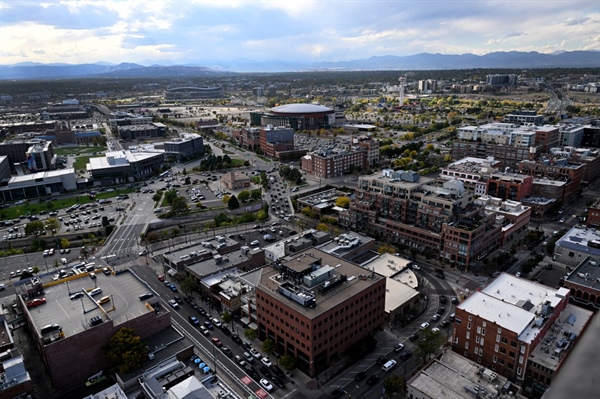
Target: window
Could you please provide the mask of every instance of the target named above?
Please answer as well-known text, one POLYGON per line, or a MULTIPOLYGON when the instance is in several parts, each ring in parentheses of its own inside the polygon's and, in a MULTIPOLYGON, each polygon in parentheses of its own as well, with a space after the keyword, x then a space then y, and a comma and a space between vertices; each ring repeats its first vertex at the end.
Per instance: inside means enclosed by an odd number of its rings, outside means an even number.
POLYGON ((515 352, 511 351, 509 351, 509 355, 511 358, 515 358, 515 352))
POLYGON ((467 329, 471 329, 471 322, 468 322, 467 327, 467 329))
POLYGON ((503 337, 501 337, 501 341, 503 344, 507 344, 508 342, 507 338, 503 337))
POLYGON ((499 352, 503 354, 506 354, 506 349, 502 347, 500 349, 499 347, 499 352))
POLYGON ((478 336, 476 336, 476 343, 479 344, 480 343, 479 340, 480 342, 480 337, 478 336))
POLYGON ((517 347, 517 343, 515 341, 511 341, 511 347, 515 348, 517 347))
POLYGON ((481 335, 485 335, 485 328, 482 328, 482 330, 481 335))
POLYGON ((477 326, 477 334, 481 334, 481 327, 479 326, 477 326))
POLYGON ((519 364, 522 364, 524 359, 524 357, 523 356, 519 356, 519 364))
POLYGON ((470 339, 470 332, 468 331, 467 330, 465 338, 468 340, 470 339))
POLYGON ((500 334, 501 334, 502 330, 501 328, 498 328, 497 333, 500 334))
POLYGON ((469 345, 469 343, 467 340, 465 343, 465 349, 468 349, 469 345))
POLYGON ((472 321, 472 316, 468 316, 468 321, 472 321))
POLYGON ((482 322, 482 327, 486 328, 484 327, 486 327, 486 322, 482 322))
POLYGON ((500 342, 501 336, 498 334, 496 337, 496 342, 500 342))
POLYGON ((520 349, 521 353, 525 353, 525 350, 526 348, 523 344, 520 349))
POLYGON ((496 352, 498 352, 499 347, 496 343, 494 350, 496 352))
POLYGON ((496 363, 497 361, 497 357, 495 354, 493 357, 493 363, 496 363))

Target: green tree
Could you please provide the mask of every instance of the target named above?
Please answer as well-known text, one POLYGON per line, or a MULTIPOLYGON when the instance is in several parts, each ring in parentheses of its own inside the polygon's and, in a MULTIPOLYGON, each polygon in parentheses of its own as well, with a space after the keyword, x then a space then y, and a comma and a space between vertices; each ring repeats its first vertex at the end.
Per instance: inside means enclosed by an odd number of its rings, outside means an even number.
POLYGON ((224 195, 222 199, 222 202, 226 205, 228 204, 231 197, 230 195, 224 195))
POLYGON ((226 324, 230 323, 232 331, 234 328, 233 323, 234 319, 233 315, 229 312, 225 310, 221 316, 224 323, 226 324))
POLYGON ((177 215, 180 214, 185 214, 189 211, 189 207, 185 198, 177 196, 178 197, 173 198, 172 202, 171 203, 171 210, 170 212, 177 215))
POLYGON ((40 221, 33 221, 28 223, 27 223, 25 227, 25 232, 28 236, 33 235, 35 235, 35 232, 44 230, 44 224, 40 221))
POLYGON ((240 202, 242 203, 247 201, 250 199, 251 195, 251 194, 248 190, 244 190, 240 192, 237 197, 239 201, 240 202))
POLYGON ((61 240, 60 238, 59 244, 60 248, 61 248, 65 249, 70 247, 70 241, 68 239, 62 238, 61 240))
POLYGON ((276 346, 275 348, 275 344, 271 339, 267 339, 262 342, 262 348, 265 353, 269 354, 273 354, 275 352, 276 346))
POLYGON ((195 291, 199 288, 197 283, 195 279, 191 277, 187 277, 181 282, 180 286, 180 290, 185 294, 183 295, 189 296, 195 291))
POLYGON ((417 342, 417 347, 416 354, 422 359, 423 363, 426 363, 431 355, 436 353, 439 349, 446 339, 444 335, 439 332, 435 332, 428 328, 422 331, 421 338, 417 342))
POLYGON ((185 184, 187 185, 191 184, 191 180, 190 176, 186 176, 185 180, 185 184))
POLYGON ((48 218, 45 223, 45 226, 46 230, 52 232, 53 235, 60 230, 60 222, 58 219, 54 218, 48 218))
POLYGON ((110 222, 108 217, 107 216, 103 216, 102 219, 102 226, 105 227, 110 226, 110 222))
POLYGON ((284 354, 279 360, 279 364, 287 370, 290 371, 294 370, 297 366, 297 361, 295 357, 289 354, 284 354))
POLYGON ((262 190, 260 189, 256 189, 251 191, 251 199, 255 201, 260 200, 262 197, 262 190))
POLYGON ((257 334, 255 330, 249 328, 244 331, 244 335, 248 340, 252 341, 256 340, 257 336, 257 334))
POLYGON ((171 205, 174 199, 178 196, 178 192, 176 190, 172 189, 167 191, 164 194, 165 200, 167 204, 171 205))
POLYGON ((105 348, 105 352, 108 360, 112 367, 117 367, 119 373, 125 373, 131 370, 141 367, 148 354, 148 349, 139 336, 135 335, 134 329, 123 327, 110 338, 105 348))
POLYGON ((240 205, 238 200, 236 196, 234 195, 232 195, 227 203, 229 209, 233 210, 239 208, 240 205))

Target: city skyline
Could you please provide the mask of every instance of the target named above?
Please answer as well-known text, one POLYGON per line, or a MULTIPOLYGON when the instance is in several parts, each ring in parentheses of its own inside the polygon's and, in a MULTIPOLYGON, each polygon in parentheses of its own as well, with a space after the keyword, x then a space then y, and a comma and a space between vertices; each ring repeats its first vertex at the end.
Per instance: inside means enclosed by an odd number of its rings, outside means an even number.
POLYGON ((106 62, 112 63, 131 62, 149 65, 249 59, 317 62, 354 60, 387 55, 403 56, 424 53, 461 54, 468 53, 480 55, 498 51, 537 51, 543 53, 600 49, 600 3, 596 0, 568 1, 483 1, 467 0, 459 2, 435 1, 386 1, 364 2, 342 0, 250 1, 108 1, 18 1, 0 1, 0 64, 7 65, 27 62, 68 64, 106 62))

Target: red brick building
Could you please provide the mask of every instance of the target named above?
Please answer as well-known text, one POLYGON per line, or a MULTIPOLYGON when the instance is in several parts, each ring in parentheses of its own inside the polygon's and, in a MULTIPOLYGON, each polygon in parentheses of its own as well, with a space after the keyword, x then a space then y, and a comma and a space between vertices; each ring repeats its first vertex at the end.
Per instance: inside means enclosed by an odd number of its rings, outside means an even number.
POLYGON ((290 151, 294 150, 294 131, 290 128, 269 126, 260 129, 259 144, 260 149, 262 150, 265 156, 274 159, 278 159, 278 152, 290 151))
POLYGON ((596 201, 596 203, 592 205, 592 206, 588 208, 587 222, 586 223, 588 227, 596 227, 596 228, 600 227, 600 201, 596 201))
POLYGON ((319 152, 310 153, 301 158, 301 169, 307 173, 322 178, 328 178, 342 176, 350 173, 352 167, 361 170, 369 166, 367 159, 367 150, 361 149, 353 151, 346 151, 326 153, 317 153, 319 152))
POLYGON ((454 351, 520 384, 524 383, 528 359, 530 355, 554 324, 568 304, 569 298, 569 290, 565 288, 553 289, 509 274, 503 273, 486 287, 474 293, 456 308, 452 346, 454 351))
POLYGON ((532 129, 535 133, 535 145, 541 148, 541 153, 549 153, 551 148, 558 147, 560 146, 560 135, 559 128, 555 126, 549 125, 545 125, 543 126, 536 126, 532 129))
POLYGON ((529 175, 534 177, 534 195, 543 196, 550 198, 554 198, 566 204, 572 203, 578 195, 581 189, 581 184, 584 172, 585 166, 582 164, 569 163, 566 159, 542 159, 544 160, 532 161, 527 160, 519 162, 519 173, 529 175), (561 182, 565 183, 560 196, 548 195, 536 192, 539 188, 537 185, 537 180, 547 180, 561 182))
POLYGON ((534 177, 516 173, 492 173, 486 181, 486 192, 488 195, 506 200, 520 201, 522 199, 531 195, 533 191, 533 178, 534 177))
POLYGON ((383 326, 385 310, 386 279, 382 276, 316 249, 312 248, 295 254, 276 264, 262 269, 260 280, 255 292, 258 331, 260 340, 270 339, 276 344, 276 351, 280 354, 289 354, 297 358, 297 368, 312 378, 343 357, 352 346, 383 326))

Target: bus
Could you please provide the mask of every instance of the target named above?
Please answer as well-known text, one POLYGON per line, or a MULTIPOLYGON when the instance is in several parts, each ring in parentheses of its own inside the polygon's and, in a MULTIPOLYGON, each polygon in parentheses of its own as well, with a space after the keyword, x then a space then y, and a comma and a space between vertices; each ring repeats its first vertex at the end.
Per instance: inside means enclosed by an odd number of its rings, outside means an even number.
POLYGON ((166 171, 162 173, 158 176, 161 178, 164 178, 168 176, 169 176, 170 172, 171 171, 166 171))

